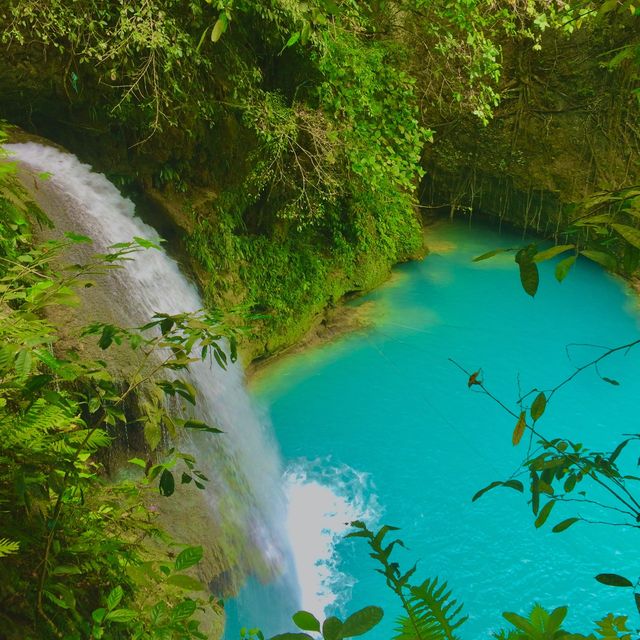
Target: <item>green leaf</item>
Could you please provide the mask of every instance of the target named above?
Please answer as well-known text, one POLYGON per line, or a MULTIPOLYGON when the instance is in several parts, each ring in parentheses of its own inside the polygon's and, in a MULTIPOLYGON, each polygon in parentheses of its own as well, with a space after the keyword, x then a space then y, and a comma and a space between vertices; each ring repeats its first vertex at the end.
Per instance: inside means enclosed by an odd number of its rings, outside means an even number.
POLYGON ((522 482, 513 479, 506 481, 495 481, 491 483, 487 486, 477 492, 472 498, 472 502, 474 502, 487 492, 499 486, 507 487, 523 493, 524 488, 522 482))
POLYGON ((199 53, 201 49, 205 39, 210 27, 206 27, 204 31, 203 31, 196 48, 196 52, 199 53))
POLYGON ((115 327, 108 325, 104 325, 102 331, 101 336, 98 343, 99 347, 104 350, 108 348, 112 344, 114 337, 116 333, 115 327))
POLYGON ((625 240, 635 247, 640 249, 640 230, 633 227, 626 225, 618 224, 613 224, 611 225, 613 229, 617 231, 625 240))
POLYGON ((547 625, 548 632, 554 633, 559 630, 567 614, 568 610, 568 606, 562 606, 557 608, 550 614, 547 625))
POLYGON ((558 245, 542 251, 537 253, 533 258, 534 262, 539 263, 547 260, 567 251, 575 248, 575 245, 571 244, 566 245, 558 245))
POLYGON ((125 623, 130 622, 137 618, 139 614, 135 611, 130 609, 118 609, 108 613, 104 619, 105 623, 107 621, 119 623, 125 623))
POLYGON ((141 468, 145 469, 147 465, 146 461, 139 458, 133 458, 128 460, 128 462, 137 466, 141 468))
POLYGON ((555 276, 558 282, 562 282, 567 275, 570 269, 576 261, 577 257, 576 255, 572 255, 562 260, 556 265, 555 272, 555 276))
POLYGON ((0 538, 0 558, 17 553, 19 550, 20 546, 19 542, 10 540, 6 538, 0 538))
POLYGON ((96 624, 101 624, 107 612, 105 608, 97 608, 99 609, 95 609, 92 613, 92 618, 96 624))
POLYGON ((162 248, 156 243, 141 237, 134 236, 134 240, 136 244, 143 248, 149 249, 151 248, 159 250, 162 248))
POLYGON ((192 616, 195 612, 197 607, 197 603, 191 599, 185 599, 173 608, 171 613, 171 617, 173 621, 179 621, 187 619, 192 616))
POLYGON ((60 565, 53 568, 50 572, 51 575, 79 575, 83 573, 82 569, 80 567, 67 565, 60 565))
POLYGON ((217 434, 224 433, 223 431, 215 427, 213 427, 203 422, 196 420, 186 420, 182 425, 184 428, 198 430, 210 433, 217 434))
POLYGON ((513 432, 512 437, 512 442, 513 446, 517 446, 521 440, 526 428, 526 411, 521 411, 519 418, 513 432))
POLYGON ((540 528, 544 524, 548 518, 555 504, 555 500, 551 500, 545 504, 541 510, 537 518, 534 523, 536 528, 540 528))
POLYGON ((301 34, 300 32, 294 32, 289 38, 285 46, 285 48, 291 47, 292 46, 296 44, 300 38, 301 34))
POLYGON ((516 255, 515 260, 519 266, 520 280, 524 291, 531 296, 534 297, 537 291, 539 284, 539 274, 537 266, 533 261, 530 251, 527 249, 520 249, 516 255))
POLYGON ((617 380, 602 376, 601 379, 609 384, 613 385, 614 386, 619 386, 620 384, 617 380))
POLYGON ((579 253, 583 256, 601 265, 610 270, 615 270, 617 266, 616 258, 612 255, 601 251, 587 250, 583 250, 579 253))
POLYGON ((168 469, 164 469, 160 477, 159 486, 160 493, 164 496, 167 497, 171 496, 175 490, 175 480, 173 474, 168 469))
POLYGON ((116 608, 122 599, 124 593, 122 587, 118 585, 111 591, 107 597, 107 607, 110 611, 116 608))
POLYGON ((633 583, 626 578, 617 574, 607 573, 602 573, 594 577, 599 582, 608 586, 621 587, 633 587, 633 583))
POLYGON ((546 408, 546 398, 544 392, 540 392, 534 401, 532 405, 530 410, 532 419, 536 421, 542 416, 546 408))
POLYGON ((182 574, 177 574, 169 577, 166 581, 166 583, 186 590, 195 591, 203 591, 207 589, 200 581, 190 576, 182 574))
POLYGON ((216 22, 211 32, 211 41, 215 43, 215 42, 219 41, 223 33, 227 30, 228 24, 228 20, 226 14, 222 13, 216 22))
POLYGON ((370 630, 378 624, 383 618, 383 611, 380 607, 374 606, 368 606, 354 613, 345 620, 342 626, 341 637, 345 638, 362 635, 370 630))
POLYGON ((538 638, 540 634, 538 632, 532 624, 528 620, 517 614, 512 612, 503 612, 503 617, 514 626, 528 634, 532 638, 538 638))
POLYGON ((342 636, 341 635, 342 623, 337 617, 333 616, 326 619, 323 624, 322 629, 322 633, 324 640, 340 640, 342 636))
POLYGON ((311 31, 311 25, 309 21, 305 20, 301 31, 301 43, 304 45, 308 42, 311 31))
POLYGON ((183 550, 176 558, 174 566, 176 571, 181 571, 197 564, 203 558, 203 550, 202 546, 195 546, 193 547, 189 547, 183 550))
POLYGON ((299 611, 292 616, 293 623, 299 628, 306 631, 313 631, 320 632, 320 623, 314 615, 306 611, 299 611))
POLYGON ((157 448, 160 443, 162 435, 160 425, 156 421, 152 420, 148 420, 144 425, 144 434, 145 440, 151 450, 153 451, 157 448))
POLYGON ((524 488, 522 482, 518 480, 512 479, 502 483, 504 487, 510 488, 515 490, 519 492, 523 492, 524 488))
POLYGON ((535 470, 531 470, 531 485, 532 507, 533 514, 537 516, 539 508, 540 489, 539 488, 539 478, 538 474, 535 470))
POLYGON ((571 526, 576 522, 581 519, 576 517, 571 517, 555 525, 552 529, 552 533, 558 533, 563 531, 567 529, 571 526))
POLYGON ((17 374, 20 379, 23 379, 27 377, 31 371, 32 365, 32 355, 30 349, 21 349, 18 353, 15 360, 15 369, 17 374))
POLYGON ((64 235, 65 237, 75 243, 82 244, 90 244, 93 242, 92 239, 86 236, 74 233, 75 232, 65 232, 64 235))
POLYGON ((476 262, 485 260, 493 257, 499 254, 514 250, 511 248, 499 248, 501 249, 496 249, 488 252, 476 257, 471 261, 476 262))

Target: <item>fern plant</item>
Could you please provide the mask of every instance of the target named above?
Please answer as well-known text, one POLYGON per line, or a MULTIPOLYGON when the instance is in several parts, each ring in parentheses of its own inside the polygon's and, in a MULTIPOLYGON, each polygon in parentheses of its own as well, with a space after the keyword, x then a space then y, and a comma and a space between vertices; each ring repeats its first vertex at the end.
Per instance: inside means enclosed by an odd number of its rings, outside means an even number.
POLYGON ((20 546, 18 542, 10 540, 6 538, 0 538, 0 558, 15 554, 19 551, 20 546))
POLYGON ((389 560, 395 545, 404 547, 404 543, 398 538, 388 543, 384 541, 387 533, 398 529, 386 524, 376 533, 372 532, 362 521, 353 521, 351 525, 357 529, 346 536, 365 538, 371 550, 370 556, 382 566, 375 570, 385 576, 387 585, 400 599, 404 613, 398 620, 396 640, 460 640, 455 632, 468 618, 462 614, 462 605, 452 598, 452 593, 445 581, 441 581, 437 578, 430 578, 418 585, 412 585, 409 581, 416 570, 416 565, 403 574, 398 564, 389 560))

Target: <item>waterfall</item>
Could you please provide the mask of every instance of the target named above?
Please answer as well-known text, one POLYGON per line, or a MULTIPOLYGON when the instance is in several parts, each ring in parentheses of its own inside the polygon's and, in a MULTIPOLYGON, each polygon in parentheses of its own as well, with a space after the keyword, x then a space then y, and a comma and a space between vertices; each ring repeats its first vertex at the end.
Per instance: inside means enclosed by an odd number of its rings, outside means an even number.
MULTIPOLYGON (((196 434, 186 446, 192 449, 200 467, 209 479, 204 498, 214 517, 225 523, 221 530, 227 547, 236 549, 234 562, 246 573, 264 582, 280 576, 281 606, 292 612, 298 604, 297 587, 286 530, 286 505, 281 478, 282 472, 278 451, 267 424, 258 418, 245 389, 243 371, 239 364, 230 363, 225 371, 207 362, 198 362, 190 366, 189 381, 197 389, 197 418, 224 430, 222 435, 196 434)), ((156 241, 160 240, 156 231, 136 217, 134 204, 122 196, 104 175, 96 173, 72 155, 51 147, 33 143, 4 145, 30 176, 24 182, 36 200, 62 231, 73 231, 93 238, 93 249, 101 253, 114 243, 129 242, 136 236, 156 241), (35 177, 42 172, 52 174, 45 181, 35 177)), ((203 305, 197 290, 184 276, 176 263, 162 250, 147 250, 137 254, 109 277, 104 311, 111 321, 126 326, 140 326, 156 312, 170 314, 200 310, 203 305)))

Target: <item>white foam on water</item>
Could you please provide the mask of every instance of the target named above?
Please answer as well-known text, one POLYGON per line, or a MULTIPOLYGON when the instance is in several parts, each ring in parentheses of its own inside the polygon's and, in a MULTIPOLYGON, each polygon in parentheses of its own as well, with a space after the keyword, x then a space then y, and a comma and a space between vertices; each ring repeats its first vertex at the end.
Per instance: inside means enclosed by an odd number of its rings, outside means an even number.
POLYGON ((285 471, 285 490, 288 503, 287 529, 301 593, 301 607, 322 619, 330 608, 342 608, 350 599, 354 579, 342 570, 339 546, 345 535, 352 529, 350 522, 360 520, 373 527, 380 517, 380 509, 368 474, 359 472, 346 465, 335 465, 329 458, 310 461, 299 460, 289 465, 285 471))

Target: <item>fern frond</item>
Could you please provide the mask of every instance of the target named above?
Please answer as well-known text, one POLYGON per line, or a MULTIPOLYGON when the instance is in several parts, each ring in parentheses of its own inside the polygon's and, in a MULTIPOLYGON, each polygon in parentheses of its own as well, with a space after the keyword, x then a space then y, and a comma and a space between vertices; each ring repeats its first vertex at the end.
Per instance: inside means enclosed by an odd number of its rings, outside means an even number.
POLYGON ((444 636, 441 627, 434 621, 430 621, 409 615, 402 616, 397 619, 396 635, 394 636, 394 640, 443 640, 444 636))
POLYGON ((451 598, 452 593, 446 582, 438 583, 438 577, 434 579, 428 579, 420 585, 410 587, 410 595, 406 600, 405 610, 409 616, 400 618, 399 634, 396 640, 460 640, 454 633, 466 620, 468 616, 461 616, 462 604, 458 604, 456 600, 451 598))
POLYGON ((5 538, 0 538, 0 558, 15 554, 19 551, 19 543, 5 538))

